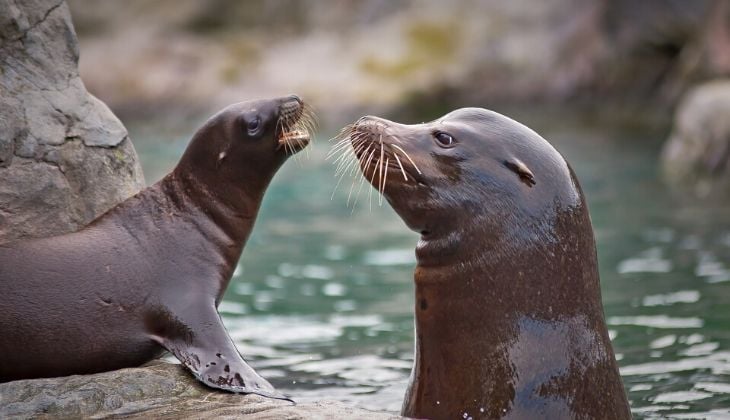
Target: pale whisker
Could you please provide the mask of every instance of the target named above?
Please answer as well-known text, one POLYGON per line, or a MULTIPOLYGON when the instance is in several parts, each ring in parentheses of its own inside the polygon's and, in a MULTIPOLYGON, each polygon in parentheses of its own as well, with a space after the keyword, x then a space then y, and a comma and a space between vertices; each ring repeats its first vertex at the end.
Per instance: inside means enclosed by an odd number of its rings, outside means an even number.
POLYGON ((399 158, 397 153, 393 153, 393 154, 395 158, 404 177, 404 181, 408 181, 408 178, 401 162, 399 158))
POLYGON ((391 145, 401 151, 404 155, 410 162, 414 167, 419 174, 423 174, 422 173, 415 163, 405 151, 400 146, 393 144, 391 145))
POLYGON ((389 158, 386 158, 386 160, 384 170, 384 175, 382 191, 381 192, 380 205, 382 205, 382 198, 384 195, 386 187, 388 170, 389 160, 389 158))

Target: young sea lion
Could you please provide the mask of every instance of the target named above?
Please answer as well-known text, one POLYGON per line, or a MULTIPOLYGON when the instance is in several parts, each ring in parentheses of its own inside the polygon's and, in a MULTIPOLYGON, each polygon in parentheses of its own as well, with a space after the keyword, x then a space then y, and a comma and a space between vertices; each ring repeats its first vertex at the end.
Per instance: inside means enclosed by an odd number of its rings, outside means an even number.
POLYGON ((267 186, 278 169, 292 155, 307 146, 310 138, 310 121, 303 103, 296 95, 277 99, 243 102, 229 106, 211 118, 197 131, 176 168, 159 182, 118 205, 78 232, 54 237, 0 245, 0 381, 91 373, 136 366, 160 355, 166 349, 175 355, 199 380, 209 386, 233 392, 252 393, 275 398, 285 398, 243 360, 227 332, 216 309, 226 289, 255 220, 267 186))
POLYGON ((416 335, 415 364, 401 414, 418 418, 631 418, 630 411, 604 320, 594 238, 586 203, 575 175, 563 157, 543 138, 523 125, 497 113, 477 108, 459 109, 427 124, 405 125, 375 117, 363 117, 346 131, 338 150, 350 150, 358 160, 363 176, 383 194, 410 229, 422 234, 416 248, 416 335))

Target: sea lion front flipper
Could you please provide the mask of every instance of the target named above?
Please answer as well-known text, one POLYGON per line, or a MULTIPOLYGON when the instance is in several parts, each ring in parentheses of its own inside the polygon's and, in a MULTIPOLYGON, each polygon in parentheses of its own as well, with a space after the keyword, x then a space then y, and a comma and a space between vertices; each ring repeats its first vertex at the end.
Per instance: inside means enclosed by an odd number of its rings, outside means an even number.
POLYGON ((199 380, 208 386, 232 392, 257 394, 265 397, 293 401, 288 397, 278 391, 265 379, 259 375, 244 360, 238 351, 224 326, 220 317, 212 304, 211 307, 196 311, 188 310, 187 313, 195 313, 194 322, 187 322, 169 313, 157 317, 159 325, 156 329, 159 333, 152 336, 158 343, 168 350, 199 380))

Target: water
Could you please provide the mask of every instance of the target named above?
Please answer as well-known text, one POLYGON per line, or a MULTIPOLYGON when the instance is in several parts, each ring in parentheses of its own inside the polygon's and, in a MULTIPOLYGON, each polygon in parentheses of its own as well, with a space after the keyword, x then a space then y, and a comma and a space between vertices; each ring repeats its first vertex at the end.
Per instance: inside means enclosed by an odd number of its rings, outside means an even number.
MULTIPOLYGON (((410 232, 385 202, 381 208, 374 193, 371 210, 365 189, 354 212, 345 205, 350 184, 343 182, 333 200, 329 200, 334 186, 333 169, 324 159, 327 143, 320 139, 305 157, 286 163, 269 188, 257 224, 220 309, 228 328, 242 353, 263 376, 300 401, 336 399, 369 409, 399 412, 410 371, 413 347, 413 251, 418 235, 410 232)), ((635 418, 730 417, 730 206, 673 199, 658 179, 656 158, 663 133, 621 132, 604 127, 574 125, 556 128, 538 121, 531 124, 565 155, 577 172, 588 199, 596 234, 606 318, 635 418)), ((189 132, 165 132, 155 127, 130 127, 149 182, 155 180, 172 167, 186 145, 189 132)))

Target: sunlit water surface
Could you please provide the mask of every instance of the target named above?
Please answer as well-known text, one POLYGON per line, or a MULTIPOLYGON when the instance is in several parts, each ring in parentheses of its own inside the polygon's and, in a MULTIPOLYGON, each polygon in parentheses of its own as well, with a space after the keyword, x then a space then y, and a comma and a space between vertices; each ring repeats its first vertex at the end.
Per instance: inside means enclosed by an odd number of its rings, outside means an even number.
MULTIPOLYGON (((242 353, 261 374, 298 401, 339 400, 372 410, 399 411, 412 364, 413 338, 413 288, 414 248, 417 240, 385 202, 380 207, 376 194, 368 201, 369 188, 365 187, 354 210, 345 206, 352 181, 347 177, 331 200, 335 182, 333 166, 324 159, 329 144, 322 138, 306 153, 287 163, 270 184, 257 223, 220 309, 227 327, 242 353)), ((532 126, 558 148, 574 166, 587 196, 597 240, 603 296, 608 325, 635 418, 730 417, 730 207, 675 200, 658 179, 657 157, 662 133, 620 132, 605 127, 578 125, 555 127, 537 122, 532 126)), ((172 167, 184 149, 190 135, 132 124, 131 131, 149 182, 157 180, 172 167)))

